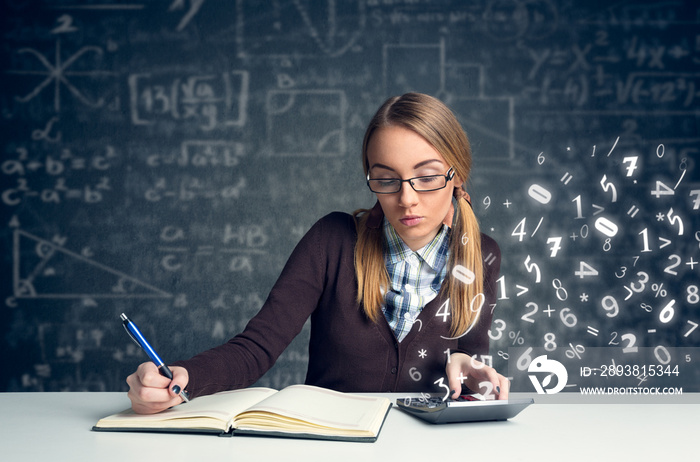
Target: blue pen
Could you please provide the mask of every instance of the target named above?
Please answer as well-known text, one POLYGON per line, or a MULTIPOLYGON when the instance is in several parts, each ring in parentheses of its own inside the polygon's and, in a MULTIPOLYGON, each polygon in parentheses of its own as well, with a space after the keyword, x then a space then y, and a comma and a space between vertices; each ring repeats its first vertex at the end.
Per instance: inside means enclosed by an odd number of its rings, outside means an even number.
MULTIPOLYGON (((160 374, 171 380, 172 380, 173 376, 171 371, 151 346, 134 323, 128 319, 128 318, 123 312, 120 317, 123 323, 124 328, 137 345, 145 351, 151 360, 158 368, 160 374)), ((184 402, 189 402, 189 398, 187 392, 182 390, 178 393, 184 402)))

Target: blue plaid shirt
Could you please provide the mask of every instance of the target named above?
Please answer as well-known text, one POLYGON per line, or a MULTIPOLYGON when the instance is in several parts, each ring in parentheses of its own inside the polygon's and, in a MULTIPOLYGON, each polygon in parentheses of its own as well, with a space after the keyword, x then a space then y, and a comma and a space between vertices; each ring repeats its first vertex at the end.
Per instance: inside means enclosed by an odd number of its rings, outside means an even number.
POLYGON ((404 243, 385 217, 383 227, 385 242, 384 260, 389 276, 391 286, 390 290, 384 292, 385 303, 382 310, 398 341, 401 342, 410 331, 416 319, 425 305, 437 297, 442 283, 446 275, 449 237, 449 228, 444 224, 434 239, 424 247, 414 252, 404 243))

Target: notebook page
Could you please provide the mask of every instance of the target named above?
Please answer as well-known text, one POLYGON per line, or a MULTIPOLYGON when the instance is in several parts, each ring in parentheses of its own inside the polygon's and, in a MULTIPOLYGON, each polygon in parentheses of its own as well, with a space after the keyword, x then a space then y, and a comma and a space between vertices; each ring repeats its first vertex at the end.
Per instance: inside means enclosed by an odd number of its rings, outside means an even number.
POLYGON ((384 398, 363 396, 338 392, 331 390, 305 385, 296 385, 285 388, 278 393, 251 407, 248 411, 259 411, 275 413, 298 419, 322 426, 343 429, 354 430, 369 429, 377 426, 377 415, 384 417, 388 400, 384 398))
POLYGON ((120 421, 135 425, 153 422, 164 422, 179 419, 185 420, 201 417, 208 417, 226 422, 235 415, 271 395, 275 394, 276 390, 265 388, 250 388, 240 390, 228 391, 206 396, 199 397, 156 414, 144 415, 135 413, 130 409, 102 419, 99 422, 107 424, 111 421, 120 421))

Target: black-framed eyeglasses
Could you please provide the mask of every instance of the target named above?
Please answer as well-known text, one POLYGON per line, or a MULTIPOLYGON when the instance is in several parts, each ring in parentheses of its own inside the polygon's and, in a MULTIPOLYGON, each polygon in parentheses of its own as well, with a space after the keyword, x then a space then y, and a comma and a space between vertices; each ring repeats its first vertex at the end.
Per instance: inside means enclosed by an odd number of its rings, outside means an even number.
POLYGON ((454 169, 450 168, 444 175, 434 175, 422 176, 411 178, 405 180, 394 178, 370 179, 368 173, 367 178, 367 183, 371 191, 378 194, 391 194, 399 192, 403 183, 407 181, 416 192, 426 192, 439 190, 445 188, 447 184, 455 175, 454 169))

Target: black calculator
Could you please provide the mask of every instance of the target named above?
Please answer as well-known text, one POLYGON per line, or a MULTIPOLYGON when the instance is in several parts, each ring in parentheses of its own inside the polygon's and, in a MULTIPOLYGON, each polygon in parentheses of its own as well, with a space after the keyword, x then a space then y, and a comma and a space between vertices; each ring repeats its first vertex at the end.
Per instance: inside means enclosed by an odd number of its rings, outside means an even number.
POLYGON ((470 395, 462 395, 456 400, 437 398, 411 398, 397 399, 396 404, 403 411, 413 416, 434 424, 456 423, 464 422, 499 421, 507 420, 515 416, 528 406, 534 403, 534 399, 487 400, 470 395))

